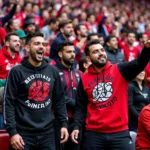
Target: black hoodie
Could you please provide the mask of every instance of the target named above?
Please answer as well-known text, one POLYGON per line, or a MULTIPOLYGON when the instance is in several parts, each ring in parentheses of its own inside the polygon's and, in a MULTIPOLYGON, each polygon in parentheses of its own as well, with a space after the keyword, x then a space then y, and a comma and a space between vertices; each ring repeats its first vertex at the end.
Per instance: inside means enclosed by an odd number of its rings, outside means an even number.
POLYGON ((49 133, 53 131, 52 123, 54 116, 52 110, 52 103, 54 106, 55 112, 57 117, 61 122, 63 127, 67 127, 67 113, 66 109, 64 93, 60 79, 59 74, 56 68, 50 65, 48 60, 43 59, 41 66, 37 67, 32 66, 29 62, 27 57, 23 59, 20 65, 13 67, 9 73, 7 80, 5 92, 4 97, 4 121, 6 125, 6 129, 11 136, 12 136, 18 133, 22 135, 40 135, 49 133))

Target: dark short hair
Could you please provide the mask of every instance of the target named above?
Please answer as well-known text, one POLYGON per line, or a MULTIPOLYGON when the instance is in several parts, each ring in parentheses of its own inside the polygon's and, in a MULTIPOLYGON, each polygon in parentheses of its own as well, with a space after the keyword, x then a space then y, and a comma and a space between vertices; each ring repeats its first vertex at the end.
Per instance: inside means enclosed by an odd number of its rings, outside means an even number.
POLYGON ((79 61, 79 70, 83 72, 85 72, 84 63, 87 64, 88 62, 87 58, 85 57, 87 56, 82 56, 79 61))
POLYGON ((94 40, 90 41, 90 42, 86 44, 84 51, 87 57, 89 54, 89 47, 96 44, 100 44, 101 45, 99 40, 94 40))
POLYGON ((90 41, 92 36, 98 36, 99 37, 98 33, 89 33, 87 37, 87 40, 90 41))
POLYGON ((74 28, 74 31, 77 36, 77 31, 79 31, 81 26, 86 26, 82 23, 77 24, 74 28))
POLYGON ((74 46, 73 42, 67 41, 63 41, 65 42, 61 42, 58 47, 58 52, 61 51, 63 51, 65 46, 74 46))
POLYGON ((68 19, 66 20, 61 20, 59 24, 59 29, 63 28, 65 25, 72 23, 72 20, 68 19))
POLYGON ((26 37, 26 44, 28 45, 32 38, 37 37, 43 37, 44 39, 44 37, 43 33, 39 32, 35 32, 30 34, 26 37))
POLYGON ((58 20, 57 18, 50 18, 48 21, 48 23, 49 25, 53 23, 54 24, 59 21, 58 20))
POLYGON ((15 32, 11 32, 7 34, 5 38, 5 41, 10 41, 10 37, 13 36, 18 36, 19 38, 19 35, 15 32))
POLYGON ((105 44, 106 44, 111 41, 112 38, 118 38, 114 35, 109 35, 105 40, 105 44))

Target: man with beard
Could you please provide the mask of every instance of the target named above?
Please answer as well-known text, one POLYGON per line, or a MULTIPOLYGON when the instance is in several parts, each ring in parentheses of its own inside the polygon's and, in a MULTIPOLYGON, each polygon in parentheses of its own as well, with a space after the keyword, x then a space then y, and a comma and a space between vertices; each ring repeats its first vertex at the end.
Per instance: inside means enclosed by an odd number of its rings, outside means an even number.
POLYGON ((74 31, 76 35, 76 38, 73 42, 77 52, 76 56, 76 60, 78 64, 80 59, 83 55, 84 57, 84 50, 86 43, 88 32, 85 25, 83 24, 79 24, 75 26, 74 31))
POLYGON ((128 127, 128 99, 127 95, 128 83, 130 81, 144 69, 150 59, 150 39, 144 44, 144 48, 140 56, 136 59, 128 63, 112 64, 107 60, 107 55, 103 47, 100 42, 96 40, 88 43, 85 48, 85 52, 88 58, 92 63, 87 72, 82 76, 78 86, 77 95, 76 105, 74 113, 74 130, 71 135, 72 139, 75 143, 78 143, 77 139, 78 139, 79 130, 85 123, 85 128, 86 128, 83 145, 83 149, 86 150, 132 150, 134 149, 133 144, 130 137, 128 127))
POLYGON ((105 47, 107 55, 107 60, 111 62, 113 64, 124 62, 125 60, 123 53, 121 53, 121 52, 118 48, 118 42, 116 36, 112 35, 111 35, 107 37, 105 43, 106 43, 106 47, 105 47))
POLYGON ((70 20, 62 20, 59 24, 59 30, 60 32, 57 36, 53 41, 50 49, 50 58, 56 60, 59 58, 58 55, 58 47, 61 42, 65 41, 69 41, 69 37, 71 37, 73 33, 73 28, 72 21, 70 20))
MULTIPOLYGON (((57 69, 58 69, 62 84, 63 84, 63 88, 65 92, 65 97, 66 105, 68 113, 68 128, 70 133, 71 133, 73 124, 72 114, 74 110, 76 95, 76 91, 81 75, 81 73, 77 70, 73 68, 73 65, 75 61, 75 49, 73 43, 68 41, 65 41, 59 44, 58 53, 59 58, 56 62, 56 65, 57 69)), ((56 118, 54 125, 55 129, 56 143, 57 150, 63 149, 63 146, 65 150, 79 150, 80 146, 79 144, 76 144, 71 141, 71 139, 69 139, 67 143, 64 144, 66 145, 60 145, 60 130, 59 123, 56 118)))
POLYGON ((21 64, 14 67, 10 71, 7 79, 5 92, 4 97, 4 120, 6 127, 6 129, 10 136, 10 142, 13 149, 36 150, 34 149, 49 150, 55 150, 55 142, 53 124, 54 116, 52 110, 52 103, 55 110, 55 116, 59 119, 61 126, 60 133, 61 131, 61 143, 66 142, 68 138, 67 123, 67 114, 65 101, 65 97, 58 71, 56 68, 50 65, 48 60, 44 58, 44 54, 46 49, 46 45, 43 34, 38 32, 36 32, 27 37, 26 46, 29 56, 25 57, 21 63, 21 64))
POLYGON ((16 33, 12 32, 12 33, 7 34, 5 40, 5 45, 0 51, 0 121, 1 119, 0 123, 0 127, 1 129, 4 128, 3 122, 1 118, 2 118, 2 114, 1 116, 2 111, 2 107, 1 107, 3 99, 4 88, 6 81, 6 79, 8 75, 8 73, 12 67, 20 63, 21 59, 19 56, 20 46, 20 39, 18 35, 16 33))

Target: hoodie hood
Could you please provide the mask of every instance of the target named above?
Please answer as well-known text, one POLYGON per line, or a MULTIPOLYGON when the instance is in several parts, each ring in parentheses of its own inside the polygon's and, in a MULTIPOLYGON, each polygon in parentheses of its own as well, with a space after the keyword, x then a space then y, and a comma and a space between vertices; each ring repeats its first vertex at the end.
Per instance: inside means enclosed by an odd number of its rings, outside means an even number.
POLYGON ((27 67, 28 68, 32 69, 41 70, 47 66, 49 65, 49 63, 48 59, 44 58, 43 57, 42 64, 40 66, 36 67, 31 64, 28 60, 29 57, 28 56, 24 58, 21 62, 22 65, 27 67))
MULTIPOLYGON (((93 74, 98 74, 99 72, 95 69, 93 64, 92 64, 89 66, 88 73, 93 74)), ((108 60, 105 66, 104 65, 103 71, 108 69, 114 64, 111 64, 108 60)))
MULTIPOLYGON (((3 48, 2 46, 2 51, 6 58, 7 57, 8 59, 12 59, 12 56, 10 55, 6 46, 4 46, 3 48)), ((19 55, 20 54, 16 52, 15 55, 14 59, 18 59, 19 55)))

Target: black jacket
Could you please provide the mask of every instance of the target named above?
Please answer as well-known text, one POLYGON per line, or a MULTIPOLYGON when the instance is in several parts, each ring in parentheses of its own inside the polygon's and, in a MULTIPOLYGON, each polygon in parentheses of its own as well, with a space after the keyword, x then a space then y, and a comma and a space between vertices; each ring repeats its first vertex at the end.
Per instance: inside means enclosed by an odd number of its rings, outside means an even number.
POLYGON ((29 62, 27 57, 23 59, 20 65, 13 67, 9 73, 7 80, 5 92, 4 97, 4 120, 6 125, 6 129, 11 136, 12 136, 18 133, 22 135, 39 135, 46 134, 53 131, 52 123, 54 116, 51 108, 53 104, 57 118, 59 119, 63 127, 67 127, 67 113, 66 109, 64 93, 60 79, 59 74, 56 68, 50 65, 48 60, 44 58, 42 62, 41 66, 37 67, 32 66, 29 62))
POLYGON ((80 80, 81 74, 81 72, 80 71, 73 68, 69 69, 62 64, 58 59, 55 66, 57 67, 57 68, 59 72, 59 74, 61 78, 61 80, 65 94, 65 99, 68 110, 68 116, 70 117, 72 116, 72 112, 75 105, 76 93, 77 87, 80 80))
POLYGON ((109 49, 109 47, 105 47, 105 48, 107 55, 107 60, 111 62, 113 64, 124 62, 125 60, 124 56, 118 48, 116 51, 114 51, 109 49))
POLYGON ((138 126, 138 118, 140 113, 144 106, 148 105, 150 102, 150 95, 149 91, 150 92, 148 87, 143 83, 143 89, 141 90, 138 85, 136 81, 132 81, 129 85, 128 90, 129 110, 129 129, 132 131, 136 131, 138 126))

